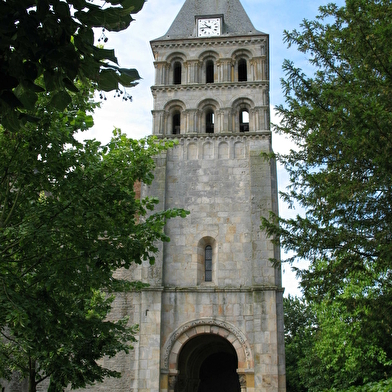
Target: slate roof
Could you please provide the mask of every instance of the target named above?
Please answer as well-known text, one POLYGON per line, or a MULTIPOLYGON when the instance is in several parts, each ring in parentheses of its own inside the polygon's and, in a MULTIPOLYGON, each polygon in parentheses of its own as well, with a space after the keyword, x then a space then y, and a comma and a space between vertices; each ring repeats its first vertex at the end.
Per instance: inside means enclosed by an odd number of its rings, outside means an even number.
POLYGON ((156 39, 157 41, 179 39, 193 38, 197 37, 195 18, 197 16, 223 15, 222 36, 255 35, 265 34, 255 29, 239 0, 186 0, 178 14, 167 32, 164 36, 156 39))

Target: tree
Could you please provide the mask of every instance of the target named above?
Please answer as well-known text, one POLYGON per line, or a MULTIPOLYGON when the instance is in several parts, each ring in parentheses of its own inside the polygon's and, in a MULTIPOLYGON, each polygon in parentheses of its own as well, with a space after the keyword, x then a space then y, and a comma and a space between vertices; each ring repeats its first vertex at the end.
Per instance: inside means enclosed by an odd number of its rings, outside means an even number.
POLYGON ((99 358, 130 350, 137 326, 130 326, 125 318, 114 322, 107 319, 115 293, 143 287, 141 283, 124 281, 114 277, 113 272, 120 268, 129 268, 132 263, 153 262, 158 241, 169 241, 163 230, 167 218, 187 215, 185 211, 176 209, 153 213, 156 199, 137 199, 134 187, 139 182, 150 184, 153 178, 154 157, 174 144, 150 139, 136 141, 126 138, 118 129, 109 144, 104 146, 94 140, 79 143, 75 138, 76 132, 86 130, 94 124, 90 114, 97 105, 90 100, 95 90, 108 91, 134 85, 139 76, 136 70, 119 68, 113 51, 94 46, 93 28, 99 27, 112 31, 124 30, 132 20, 131 14, 142 9, 145 0, 110 0, 101 6, 86 0, 12 0, 0 3, 0 279, 0 378, 9 378, 15 371, 29 380, 29 392, 35 392, 39 383, 50 378, 49 392, 61 391, 66 387, 79 388, 111 376, 118 377, 119 373, 102 367, 96 362, 99 358))
POLYGON ((71 0, 66 2, 59 0, 7 0, 0 3, 0 123, 8 130, 16 131, 28 121, 36 121, 34 114, 27 111, 33 110, 40 92, 46 92, 50 98, 49 105, 63 111, 71 101, 70 92, 78 91, 75 82, 79 80, 93 84, 98 90, 109 91, 119 88, 119 84, 125 87, 133 86, 140 77, 136 69, 125 69, 118 66, 114 51, 94 45, 94 35, 93 28, 100 28, 110 31, 118 31, 126 29, 133 20, 131 15, 140 11, 144 4, 144 0, 110 0, 100 3, 84 0, 71 0), (43 79, 44 83, 36 83, 43 79))
POLYGON ((345 6, 340 8, 333 4, 321 8, 316 21, 303 20, 302 31, 285 32, 285 41, 308 56, 314 73, 308 77, 290 61, 285 61, 283 67, 287 77, 282 82, 286 103, 276 108, 282 120, 274 129, 288 136, 296 143, 297 149, 289 154, 276 156, 289 173, 291 184, 287 191, 282 193, 284 199, 293 206, 297 203, 305 209, 305 214, 291 219, 283 219, 273 215, 268 219, 263 219, 262 228, 278 240, 285 249, 294 251, 294 257, 289 260, 306 259, 310 261, 310 268, 299 273, 306 299, 320 306, 318 313, 323 336, 318 345, 320 358, 328 371, 330 386, 360 385, 392 376, 392 240, 392 140, 390 131, 392 127, 392 44, 390 38, 392 31, 392 5, 390 0, 347 0, 345 6))
POLYGON ((78 84, 79 93, 71 93, 73 100, 65 111, 48 110, 50 96, 40 93, 36 107, 37 124, 29 123, 18 132, 10 132, 0 127, 0 253, 1 257, 0 268, 0 377, 8 377, 15 371, 29 379, 29 392, 35 392, 37 384, 47 378, 51 380, 51 391, 60 391, 69 384, 73 388, 82 387, 109 376, 120 376, 117 372, 103 368, 95 362, 104 355, 112 356, 121 351, 129 352, 136 326, 129 326, 126 319, 113 322, 106 320, 115 293, 140 287, 139 283, 114 278, 113 272, 119 268, 129 268, 131 264, 147 260, 153 263, 158 241, 169 241, 162 228, 168 218, 186 214, 182 209, 151 213, 157 200, 135 198, 134 184, 138 182, 148 184, 153 180, 154 156, 173 144, 149 139, 133 141, 117 131, 109 144, 104 146, 93 140, 80 143, 74 138, 76 131, 89 128, 93 124, 91 115, 87 115, 96 105, 89 100, 90 92, 78 84))

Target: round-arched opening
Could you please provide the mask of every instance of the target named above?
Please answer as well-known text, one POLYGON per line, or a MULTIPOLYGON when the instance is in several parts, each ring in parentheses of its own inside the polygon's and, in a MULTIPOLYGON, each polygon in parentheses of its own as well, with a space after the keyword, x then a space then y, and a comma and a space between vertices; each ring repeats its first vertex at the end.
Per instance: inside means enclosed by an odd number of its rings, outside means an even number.
POLYGON ((214 83, 214 63, 212 60, 208 60, 206 63, 206 83, 214 83))
POLYGON ((173 83, 176 84, 181 84, 181 78, 182 70, 181 63, 177 61, 177 62, 174 63, 173 70, 173 83))
POLYGON ((241 392, 240 384, 237 372, 238 364, 238 360, 236 352, 233 346, 225 339, 219 335, 203 334, 191 339, 185 344, 180 353, 178 366, 179 374, 175 389, 175 392, 241 392))
POLYGON ((212 256, 213 250, 211 246, 209 245, 208 244, 205 248, 205 281, 208 282, 212 282, 212 256))
POLYGON ((206 114, 206 133, 214 133, 214 124, 215 120, 214 117, 214 113, 212 110, 208 110, 206 114))
POLYGON ((241 111, 240 109, 239 116, 240 132, 248 132, 249 130, 249 111, 248 113, 247 109, 242 109, 241 111))
POLYGON ((247 81, 247 65, 246 60, 242 58, 238 62, 238 82, 247 81))
POLYGON ((172 134, 180 134, 181 115, 181 113, 177 111, 173 114, 172 121, 172 134))

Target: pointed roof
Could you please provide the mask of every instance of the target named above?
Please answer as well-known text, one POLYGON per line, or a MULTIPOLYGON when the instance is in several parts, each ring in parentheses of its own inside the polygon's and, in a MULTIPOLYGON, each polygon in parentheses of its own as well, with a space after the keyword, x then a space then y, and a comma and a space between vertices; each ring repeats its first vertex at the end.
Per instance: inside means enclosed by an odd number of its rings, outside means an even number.
POLYGON ((265 34, 255 29, 239 0, 186 0, 184 4, 166 34, 155 40, 167 40, 193 38, 197 37, 195 18, 198 16, 223 15, 222 36, 254 35, 265 34))

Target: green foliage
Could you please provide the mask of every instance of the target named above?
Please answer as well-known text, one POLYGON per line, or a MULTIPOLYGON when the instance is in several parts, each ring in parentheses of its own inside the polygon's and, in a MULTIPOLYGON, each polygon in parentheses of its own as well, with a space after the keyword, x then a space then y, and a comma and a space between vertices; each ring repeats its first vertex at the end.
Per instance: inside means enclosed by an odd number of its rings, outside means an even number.
POLYGON ((301 361, 307 357, 312 347, 317 326, 315 314, 308 303, 302 299, 297 297, 293 297, 289 295, 288 298, 284 298, 283 304, 284 308, 285 336, 286 377, 286 386, 287 392, 304 392, 308 390, 305 386, 304 382, 301 378, 301 361))
POLYGON ((90 101, 90 91, 79 84, 77 93, 70 92, 71 102, 63 112, 50 106, 52 96, 40 93, 35 108, 36 123, 28 123, 17 132, 11 132, 0 126, 0 334, 0 377, 7 378, 16 370, 30 381, 30 392, 34 392, 38 383, 47 378, 51 379, 51 390, 62 391, 67 385, 78 388, 110 376, 118 377, 120 373, 103 368, 96 361, 103 356, 113 356, 120 351, 129 352, 137 326, 128 325, 127 319, 112 321, 108 317, 115 293, 140 288, 141 283, 124 281, 113 276, 113 272, 119 268, 128 268, 134 263, 153 262, 158 241, 169 241, 163 230, 167 218, 187 215, 182 209, 152 213, 157 200, 149 198, 139 200, 135 196, 134 186, 138 181, 149 185, 153 179, 154 157, 172 146, 172 142, 159 142, 151 138, 138 141, 129 139, 117 129, 107 146, 91 140, 80 143, 73 137, 77 131, 90 128, 94 122, 89 114, 96 105, 90 101))
POLYGON ((133 20, 131 15, 140 11, 144 4, 144 0, 107 0, 101 4, 87 0, 71 0, 66 2, 59 0, 7 0, 0 3, 0 123, 8 130, 16 131, 27 121, 34 121, 33 117, 27 117, 25 112, 33 109, 40 92, 46 92, 51 98, 49 106, 58 110, 64 110, 71 101, 70 92, 77 91, 76 80, 92 84, 99 90, 109 91, 117 89, 119 84, 125 87, 133 86, 140 77, 136 69, 125 69, 118 66, 114 51, 95 46, 93 28, 100 27, 110 31, 118 31, 126 29, 133 20), (44 84, 36 83, 43 76, 44 84))
POLYGON ((390 392, 392 389, 392 379, 386 379, 388 380, 384 380, 377 382, 369 383, 362 386, 352 387, 351 387, 347 389, 332 389, 327 392, 390 392))
POLYGON ((392 33, 392 5, 390 0, 347 0, 345 6, 340 8, 333 4, 321 8, 317 21, 303 21, 302 31, 285 32, 285 39, 289 46, 296 45, 300 51, 307 55, 314 71, 313 75, 307 76, 290 61, 284 63, 286 78, 282 81, 286 103, 277 108, 282 120, 275 130, 291 137, 298 147, 288 155, 278 155, 277 159, 282 162, 290 175, 291 185, 282 195, 293 207, 297 202, 307 212, 292 219, 285 219, 272 215, 269 220, 263 219, 262 227, 272 236, 278 239, 284 248, 294 252, 293 262, 296 258, 310 260, 310 268, 299 273, 306 299, 314 304, 320 328, 309 363, 314 372, 306 376, 309 390, 321 390, 333 387, 346 388, 387 378, 392 375, 392 209, 392 138, 392 43, 390 37, 392 33))

